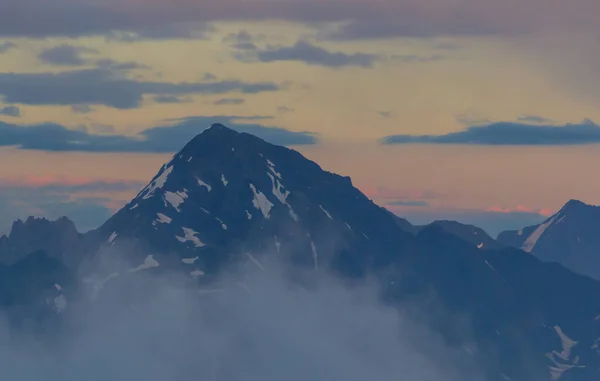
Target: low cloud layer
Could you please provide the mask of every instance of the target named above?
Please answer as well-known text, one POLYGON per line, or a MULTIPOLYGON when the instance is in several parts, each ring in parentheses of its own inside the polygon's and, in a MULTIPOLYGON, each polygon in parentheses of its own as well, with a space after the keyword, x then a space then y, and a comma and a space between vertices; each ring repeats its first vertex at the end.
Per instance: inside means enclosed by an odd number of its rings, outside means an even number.
POLYGON ((161 266, 128 276, 126 271, 106 281, 94 308, 89 310, 75 309, 67 319, 69 330, 61 334, 58 346, 36 345, 7 328, 0 330, 0 358, 6 378, 27 381, 78 381, 183 380, 256 380, 323 381, 336 380, 359 381, 388 381, 399 377, 425 381, 467 381, 477 379, 461 359, 466 358, 463 349, 447 347, 441 338, 425 326, 380 303, 376 283, 368 283, 349 289, 332 276, 312 274, 313 286, 305 288, 285 277, 283 268, 261 258, 261 270, 251 261, 241 270, 226 274, 200 292, 191 283, 191 276, 160 276, 161 266), (121 279, 135 275, 143 287, 136 288, 121 279))
POLYGON ((587 32, 598 34, 600 28, 595 17, 600 11, 598 2, 593 0, 551 1, 534 0, 526 3, 517 0, 497 1, 459 0, 451 2, 436 0, 424 2, 417 0, 293 0, 283 1, 261 0, 242 2, 234 0, 204 0, 193 2, 186 0, 149 0, 142 3, 137 0, 116 1, 112 0, 91 0, 84 2, 73 0, 64 0, 50 4, 39 0, 25 0, 17 3, 13 0, 1 0, 0 5, 0 36, 48 37, 53 36, 77 37, 124 31, 144 36, 151 26, 158 32, 146 37, 187 37, 193 27, 204 30, 207 23, 221 21, 255 21, 278 20, 301 22, 309 24, 328 22, 346 22, 339 27, 324 33, 328 38, 341 40, 398 37, 427 37, 445 35, 507 35, 569 31, 587 32))
POLYGON ((9 41, 1 43, 0 44, 0 54, 7 52, 12 49, 16 48, 18 46, 14 43, 9 41))
MULTIPOLYGON (((57 105, 70 106, 74 104, 99 105, 120 109, 130 109, 140 107, 145 95, 166 95, 170 96, 219 94, 234 93, 253 94, 280 90, 280 86, 271 82, 261 82, 251 83, 238 80, 232 80, 176 83, 149 81, 128 78, 125 71, 136 68, 136 63, 121 63, 108 60, 95 61, 96 68, 67 71, 56 73, 0 73, 0 95, 4 97, 5 102, 33 105, 57 105)), ((60 56, 52 56, 62 62, 72 62, 74 57, 60 56)))
POLYGON ((80 66, 84 65, 88 62, 84 57, 85 54, 92 54, 97 53, 97 50, 85 47, 62 44, 42 51, 38 54, 38 58, 41 62, 52 65, 63 66, 80 66))
POLYGON ((281 128, 250 122, 243 120, 257 121, 268 120, 270 117, 206 116, 185 118, 171 121, 172 124, 146 129, 134 137, 121 135, 96 135, 83 130, 73 130, 57 124, 44 124, 29 126, 24 126, 0 122, 0 146, 16 146, 22 149, 53 151, 108 152, 132 152, 165 153, 178 151, 191 139, 214 123, 220 123, 239 131, 250 133, 277 145, 292 145, 317 144, 317 139, 315 134, 308 132, 294 132, 281 128))
POLYGON ((19 107, 15 106, 3 106, 5 107, 0 107, 0 115, 8 116, 13 117, 17 117, 21 116, 21 111, 19 107))
POLYGON ((374 63, 382 59, 377 55, 361 53, 347 53, 339 51, 331 51, 305 40, 299 40, 291 46, 268 46, 264 48, 259 47, 257 38, 244 29, 236 33, 229 34, 222 40, 232 48, 236 50, 234 57, 240 61, 245 62, 263 62, 267 63, 272 62, 291 61, 304 63, 308 65, 315 65, 335 68, 348 67, 350 66, 368 68, 373 67, 374 63))
POLYGON ((255 53, 257 61, 264 62, 295 61, 304 63, 310 65, 317 65, 335 68, 348 67, 352 66, 357 67, 368 68, 373 67, 374 63, 381 59, 377 55, 362 53, 352 53, 350 54, 338 51, 330 51, 322 47, 317 46, 307 41, 301 40, 290 46, 275 47, 257 50, 255 53))
POLYGON ((600 126, 586 119, 583 123, 575 124, 567 124, 560 126, 502 122, 470 127, 466 130, 440 135, 392 135, 382 139, 383 144, 407 144, 414 143, 437 144, 465 144, 488 145, 538 145, 542 146, 600 144, 600 126))

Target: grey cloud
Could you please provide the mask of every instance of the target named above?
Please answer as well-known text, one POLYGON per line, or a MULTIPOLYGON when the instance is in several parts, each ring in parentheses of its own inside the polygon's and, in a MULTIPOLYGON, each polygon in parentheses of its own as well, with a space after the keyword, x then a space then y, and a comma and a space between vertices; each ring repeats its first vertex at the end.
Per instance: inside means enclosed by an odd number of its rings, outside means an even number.
POLYGON ((43 50, 38 55, 38 59, 45 64, 59 66, 83 66, 87 65, 94 66, 100 69, 116 71, 127 71, 139 69, 149 69, 149 66, 135 62, 121 62, 106 58, 100 59, 93 59, 85 57, 83 55, 96 54, 100 53, 97 50, 81 46, 77 46, 66 44, 62 44, 57 46, 43 50))
POLYGON ((157 95, 152 98, 154 102, 164 104, 188 103, 191 102, 192 99, 188 97, 184 97, 171 95, 157 95))
POLYGON ((483 116, 475 110, 469 110, 456 116, 456 120, 460 123, 466 126, 483 125, 492 124, 493 121, 483 116))
POLYGON ((217 78, 214 74, 210 73, 206 72, 208 73, 203 74, 202 79, 204 81, 210 81, 217 80, 217 78))
POLYGON ((417 143, 440 144, 468 144, 491 145, 572 145, 595 144, 600 143, 600 126, 586 119, 583 123, 575 124, 567 124, 562 126, 544 125, 533 125, 520 123, 502 122, 479 126, 474 126, 462 131, 450 133, 443 135, 392 135, 382 139, 383 144, 400 144, 417 143))
POLYGON ((376 55, 361 53, 357 53, 349 54, 341 52, 333 52, 321 47, 314 45, 307 41, 299 40, 293 46, 274 47, 248 52, 250 54, 238 55, 238 59, 242 61, 249 62, 256 60, 263 62, 292 61, 302 62, 309 65, 316 65, 337 68, 353 66, 356 67, 369 68, 382 58, 376 55))
POLYGON ((21 116, 21 111, 19 107, 15 106, 7 106, 0 108, 0 115, 8 116, 13 117, 17 117, 21 116))
POLYGON ((131 61, 123 62, 117 61, 110 59, 99 59, 92 62, 91 63, 95 66, 101 69, 107 70, 120 71, 127 71, 139 69, 151 69, 147 65, 136 62, 131 61))
POLYGON ((521 122, 532 123, 552 123, 552 120, 540 116, 534 115, 523 115, 519 117, 518 116, 517 121, 521 122))
POLYGON ((160 24, 138 28, 132 31, 122 30, 109 32, 106 36, 109 41, 112 40, 123 42, 135 42, 149 40, 161 40, 184 39, 206 39, 210 37, 210 33, 215 31, 214 27, 205 23, 177 23, 173 24, 160 24))
POLYGON ((92 107, 86 104, 76 104, 71 106, 71 110, 75 113, 81 114, 85 114, 93 112, 94 110, 92 107))
POLYGON ((427 56, 422 56, 410 54, 404 54, 402 55, 393 55, 389 58, 393 61, 401 62, 406 63, 418 63, 435 62, 443 60, 447 57, 439 54, 427 56))
POLYGON ((175 152, 182 148, 186 143, 213 123, 221 123, 241 132, 247 132, 258 136, 274 144, 291 145, 316 144, 317 140, 313 133, 305 132, 293 132, 282 128, 266 126, 261 124, 241 122, 243 120, 264 120, 270 117, 256 117, 217 116, 211 117, 192 117, 175 120, 171 125, 150 128, 133 137, 120 135, 97 135, 91 134, 84 129, 72 130, 56 124, 46 124, 27 126, 22 126, 0 122, 0 146, 16 146, 22 149, 54 151, 113 152, 153 152, 158 153, 175 152))
POLYGON ((246 101, 242 98, 223 98, 213 102, 214 105, 239 105, 244 103, 246 101))
POLYGON ((325 34, 329 38, 340 40, 398 37, 419 37, 473 35, 513 35, 537 32, 556 31, 589 32, 598 34, 597 18, 598 6, 596 2, 588 0, 574 0, 570 2, 547 2, 535 0, 525 3, 514 0, 499 2, 471 0, 459 0, 446 4, 413 0, 362 0, 344 1, 300 0, 275 1, 267 0, 244 1, 233 0, 205 1, 174 0, 168 3, 158 0, 141 3, 128 0, 118 1, 86 1, 66 0, 50 3, 37 0, 5 0, 0 3, 0 36, 46 37, 53 36, 73 37, 106 34, 116 31, 124 31, 142 36, 157 37, 149 29, 157 30, 160 39, 166 36, 187 37, 189 33, 184 26, 221 21, 254 21, 281 20, 299 22, 311 25, 346 22, 343 26, 325 34))
MULTIPOLYGON (((451 343, 416 316, 427 308, 408 302, 393 306, 383 300, 380 281, 356 281, 350 286, 326 271, 306 273, 292 269, 285 260, 268 260, 269 253, 256 253, 266 271, 260 271, 252 262, 237 271, 227 269, 213 282, 203 286, 191 286, 190 275, 142 271, 130 276, 124 275, 123 267, 134 267, 139 263, 127 261, 128 253, 117 249, 106 249, 99 260, 86 266, 91 280, 106 278, 106 273, 122 273, 115 280, 104 280, 100 297, 87 308, 79 308, 74 300, 69 298, 70 314, 60 337, 60 345, 45 345, 30 338, 34 336, 27 327, 18 329, 3 324, 1 328, 0 355, 4 361, 3 373, 9 380, 35 381, 42 380, 138 380, 153 381, 176 380, 254 380, 321 381, 337 380, 354 381, 385 381, 399 378, 427 381, 468 381, 482 379, 473 361, 462 354, 465 350, 451 343), (292 279, 310 279, 309 286, 303 286, 292 279)), ((450 325, 460 327, 461 338, 470 336, 460 318, 447 313, 444 319, 450 325)), ((287 258, 290 254, 283 252, 278 258, 287 258)))
POLYGON ((91 127, 91 130, 97 133, 104 134, 114 134, 116 130, 113 125, 102 124, 96 123, 92 123, 90 127, 91 127))
POLYGON ((280 86, 270 82, 247 83, 239 80, 230 80, 215 82, 183 82, 177 83, 146 81, 130 79, 115 70, 97 68, 53 73, 0 73, 0 95, 4 96, 6 102, 18 103, 34 105, 68 105, 77 104, 102 105, 119 109, 128 109, 140 107, 144 95, 166 95, 221 94, 233 92, 249 94, 279 90, 280 86))
POLYGON ((52 65, 63 66, 81 66, 88 63, 88 59, 83 57, 84 54, 91 54, 98 53, 97 50, 85 47, 63 44, 42 51, 38 54, 38 58, 41 62, 52 65))
POLYGON ((259 48, 255 44, 254 38, 247 30, 242 30, 237 33, 232 33, 226 36, 222 41, 228 44, 232 47, 236 49, 243 50, 256 50, 259 48))
POLYGON ((289 107, 283 106, 278 106, 277 108, 277 112, 280 113, 287 113, 292 112, 295 110, 289 107))
POLYGON ((9 41, 1 43, 0 44, 0 54, 4 53, 12 49, 17 47, 18 46, 14 43, 9 41))
POLYGON ((354 20, 334 29, 328 28, 319 32, 319 38, 335 41, 368 40, 395 38, 399 37, 422 38, 431 38, 441 36, 502 35, 511 35, 523 33, 524 30, 515 29, 511 31, 494 23, 490 23, 467 14, 463 15, 463 20, 467 18, 469 22, 458 23, 457 15, 447 15, 446 25, 441 24, 433 19, 429 20, 425 19, 432 15, 422 14, 412 18, 407 15, 401 18, 385 15, 377 22, 371 19, 367 20, 354 20))
POLYGON ((73 2, 68 1, 50 4, 33 0, 26 0, 17 4, 9 1, 0 2, 0 36, 37 38, 58 37, 68 37, 72 38, 99 35, 104 35, 109 40, 116 40, 126 42, 132 42, 144 40, 161 40, 187 38, 206 38, 212 27, 202 20, 195 16, 191 18, 170 17, 169 12, 157 12, 153 14, 138 14, 132 10, 141 8, 121 9, 117 6, 113 7, 100 4, 73 2))
POLYGON ((378 113, 381 117, 385 118, 389 118, 393 115, 392 114, 390 111, 382 110, 383 111, 379 111, 378 113))

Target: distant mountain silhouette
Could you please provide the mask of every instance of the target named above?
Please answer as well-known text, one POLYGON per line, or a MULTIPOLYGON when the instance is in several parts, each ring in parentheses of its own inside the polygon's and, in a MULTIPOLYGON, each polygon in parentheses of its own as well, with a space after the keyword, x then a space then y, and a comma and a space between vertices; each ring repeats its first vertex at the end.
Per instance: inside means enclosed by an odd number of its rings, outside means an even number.
POLYGON ((73 222, 66 217, 62 217, 52 222, 45 218, 29 217, 25 221, 19 220, 15 221, 8 236, 0 236, 0 263, 11 264, 19 261, 32 252, 43 251, 50 257, 58 259, 70 267, 75 267, 81 260, 85 252, 89 252, 94 246, 94 241, 89 234, 82 234, 78 232, 73 222))
POLYGON ((559 263, 575 272, 595 278, 600 280, 600 207, 588 205, 578 200, 570 200, 555 214, 538 225, 529 226, 517 231, 506 231, 499 234, 498 241, 506 245, 519 248, 534 255, 543 261, 559 263))
POLYGON ((420 226, 412 225, 409 221, 390 212, 389 212, 394 218, 398 226, 403 230, 412 234, 416 234, 423 229, 429 226, 434 225, 440 226, 445 231, 454 235, 475 246, 480 249, 491 250, 497 250, 506 246, 497 241, 490 236, 482 229, 472 225, 460 223, 461 222, 446 220, 437 220, 429 224, 420 226))

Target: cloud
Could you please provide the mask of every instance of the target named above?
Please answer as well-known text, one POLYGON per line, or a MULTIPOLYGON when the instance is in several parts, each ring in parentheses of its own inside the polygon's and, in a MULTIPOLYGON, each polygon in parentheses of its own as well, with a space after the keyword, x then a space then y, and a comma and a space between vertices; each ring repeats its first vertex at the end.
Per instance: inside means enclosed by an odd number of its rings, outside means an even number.
POLYGON ((172 125, 149 128, 141 132, 138 136, 108 135, 99 135, 91 134, 85 130, 72 130, 60 125, 51 123, 28 126, 22 126, 0 122, 0 146, 16 146, 22 149, 56 151, 109 152, 152 152, 159 153, 174 152, 180 150, 186 143, 213 123, 221 123, 239 131, 254 134, 274 144, 291 145, 316 144, 317 140, 313 133, 305 132, 293 132, 282 128, 266 126, 261 124, 243 122, 246 120, 257 120, 268 119, 271 117, 203 116, 185 118, 174 120, 172 125))
POLYGON ((211 33, 215 31, 214 27, 205 23, 195 23, 190 23, 161 24, 150 26, 139 27, 132 30, 126 30, 110 31, 106 36, 109 41, 129 42, 129 43, 142 41, 153 40, 191 39, 208 39, 211 33))
POLYGON ((386 118, 390 118, 392 115, 393 114, 389 111, 385 110, 380 110, 382 111, 378 111, 378 113, 381 117, 386 118))
POLYGON ((423 56, 411 54, 402 54, 398 55, 393 55, 389 57, 393 61, 405 63, 420 63, 435 62, 443 60, 446 58, 444 55, 439 54, 427 56, 423 56))
POLYGON ((107 70, 118 71, 127 71, 139 69, 151 69, 147 65, 136 62, 131 61, 123 62, 117 61, 110 59, 99 59, 91 62, 89 62, 93 65, 101 69, 107 70))
POLYGON ((239 105, 244 103, 246 101, 242 98, 223 98, 213 102, 214 105, 239 105))
POLYGON ((486 211, 490 212, 499 213, 535 213, 547 217, 553 215, 556 211, 552 209, 548 208, 542 208, 538 209, 529 207, 522 205, 518 205, 513 208, 499 206, 496 205, 486 209, 486 211))
POLYGON ((95 54, 99 52, 95 49, 80 46, 76 46, 65 44, 42 50, 37 56, 40 61, 46 64, 61 66, 82 66, 89 62, 87 59, 82 56, 85 54, 95 54))
POLYGON ((76 104, 99 105, 120 109, 140 108, 144 95, 166 95, 175 96, 186 95, 238 93, 251 94, 281 90, 280 86, 271 82, 263 82, 249 83, 238 80, 230 80, 207 82, 181 82, 177 83, 165 82, 146 81, 127 78, 123 72, 115 69, 115 62, 107 61, 104 68, 85 69, 55 73, 0 73, 0 93, 6 102, 19 103, 33 105, 70 105, 76 104))
POLYGON ((157 95, 152 98, 154 102, 164 104, 189 103, 193 100, 189 97, 186 97, 170 95, 157 95))
POLYGON ((228 44, 233 48, 240 50, 256 50, 259 48, 255 45, 254 40, 255 39, 247 30, 242 30, 237 33, 232 33, 227 35, 222 41, 228 44))
POLYGON ((243 2, 236 0, 203 0, 199 1, 179 0, 149 0, 142 2, 138 0, 91 0, 87 1, 65 0, 50 3, 37 0, 3 0, 0 4, 0 36, 46 37, 53 36, 75 37, 109 33, 113 31, 138 31, 142 36, 148 29, 164 30, 159 36, 187 36, 185 25, 196 25, 200 28, 208 23, 220 21, 258 21, 281 20, 299 22, 314 25, 320 23, 339 23, 338 27, 324 32, 327 38, 341 40, 398 37, 419 37, 477 35, 496 35, 507 36, 530 33, 544 33, 565 31, 598 33, 599 27, 595 15, 600 14, 600 4, 592 0, 553 1, 533 0, 526 3, 516 0, 497 1, 459 0, 450 2, 441 0, 422 1, 418 0, 289 0, 285 1, 257 0, 250 2, 243 2))
POLYGON ((294 109, 284 106, 278 106, 277 108, 277 112, 282 114, 292 112, 294 111, 294 109))
POLYGON ((71 110, 75 113, 81 114, 85 114, 93 112, 94 110, 92 107, 86 104, 76 104, 71 106, 71 110))
POLYGON ((539 124, 548 123, 552 123, 552 120, 540 116, 534 115, 523 115, 519 117, 518 116, 517 121, 527 123, 541 123, 539 124))
POLYGON ((203 74, 202 79, 204 81, 212 81, 217 80, 217 79, 216 75, 207 72, 203 74))
POLYGON ((146 65, 135 62, 121 62, 106 58, 102 59, 92 59, 83 56, 99 54, 98 50, 85 47, 66 44, 62 44, 57 46, 43 50, 37 55, 38 59, 44 64, 56 66, 94 66, 100 69, 112 71, 121 71, 125 72, 138 69, 148 69, 150 68, 146 65))
MULTIPOLYGON (((384 381, 396 379, 399 375, 410 380, 437 381, 470 381, 482 378, 480 368, 459 344, 472 345, 471 325, 451 313, 444 314, 443 319, 462 340, 452 342, 427 323, 438 320, 437 312, 427 313, 427 319, 418 319, 429 308, 409 302, 391 304, 383 300, 385 291, 378 280, 354 280, 352 287, 338 277, 324 271, 307 274, 283 260, 275 261, 266 253, 255 254, 262 270, 250 260, 236 272, 229 266, 209 281, 194 282, 188 272, 199 268, 198 264, 186 265, 188 270, 162 272, 163 265, 170 266, 163 255, 153 254, 161 268, 127 273, 140 263, 126 260, 134 256, 119 249, 106 249, 101 254, 102 261, 90 261, 84 285, 78 289, 83 297, 78 298, 67 283, 63 290, 69 304, 61 316, 65 322, 58 345, 50 345, 25 324, 15 327, 4 322, 0 328, 0 355, 4 361, 3 372, 9 380, 32 381, 44 380, 87 381, 119 380, 193 380, 384 381), (88 300, 96 294, 92 304, 88 300)), ((283 251, 279 258, 289 258, 289 254, 283 251)), ((430 296, 414 300, 434 299, 430 296)))
POLYGON ((324 66, 334 68, 348 67, 350 66, 366 68, 370 68, 382 58, 376 55, 363 53, 357 53, 349 54, 337 51, 333 52, 303 40, 299 40, 293 46, 273 47, 254 50, 250 49, 246 54, 242 54, 237 56, 239 60, 246 62, 258 61, 263 62, 296 61, 311 65, 324 66))
POLYGON ((21 116, 21 111, 19 107, 15 106, 7 106, 0 108, 0 115, 8 116, 13 117, 17 117, 21 116))
POLYGON ((9 41, 1 43, 0 44, 0 54, 4 53, 12 49, 17 47, 18 46, 14 43, 9 41))
POLYGON ((578 124, 566 124, 561 126, 547 125, 533 125, 521 123, 501 122, 478 126, 474 126, 462 131, 440 135, 394 135, 383 138, 381 143, 388 144, 404 144, 415 143, 438 144, 468 144, 491 145, 572 145, 595 144, 600 143, 600 127, 591 121, 586 120, 578 124))

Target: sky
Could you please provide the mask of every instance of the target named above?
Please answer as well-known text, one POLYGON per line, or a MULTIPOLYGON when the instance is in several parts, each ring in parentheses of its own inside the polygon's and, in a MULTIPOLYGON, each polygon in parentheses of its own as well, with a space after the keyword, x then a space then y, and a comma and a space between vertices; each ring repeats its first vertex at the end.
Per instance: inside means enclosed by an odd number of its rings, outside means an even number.
POLYGON ((379 204, 419 225, 437 219, 454 219, 483 227, 491 234, 541 222, 571 198, 600 205, 600 178, 593 173, 600 156, 600 77, 596 75, 600 60, 600 26, 595 17, 600 11, 598 0, 551 1, 427 0, 59 0, 0 0, 0 233, 7 233, 13 220, 33 215, 55 218, 67 214, 82 231, 94 229, 138 192, 185 142, 215 121, 297 150, 326 169, 352 177, 354 184, 379 204))

